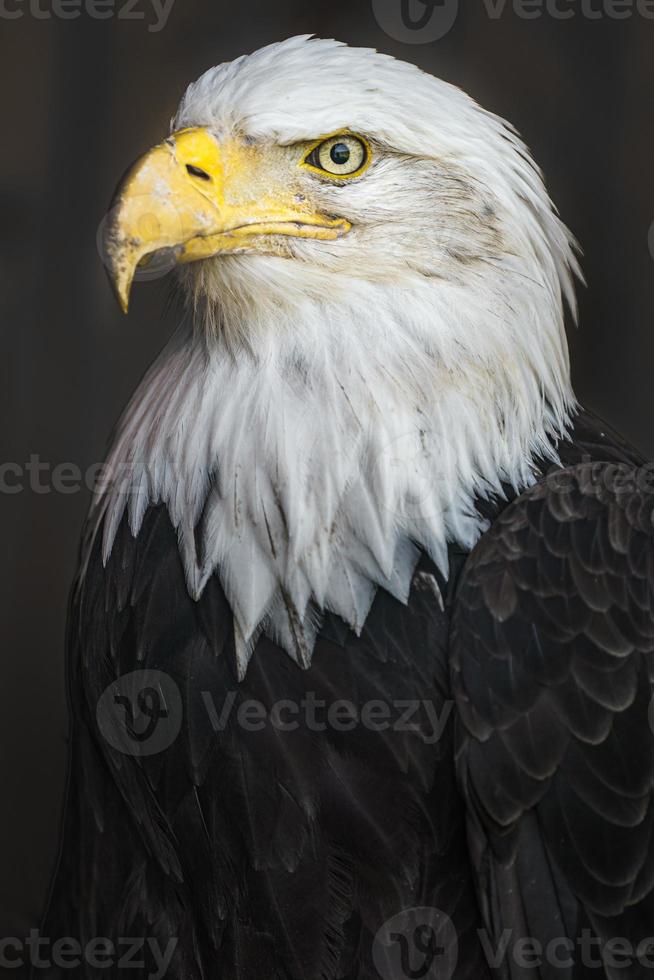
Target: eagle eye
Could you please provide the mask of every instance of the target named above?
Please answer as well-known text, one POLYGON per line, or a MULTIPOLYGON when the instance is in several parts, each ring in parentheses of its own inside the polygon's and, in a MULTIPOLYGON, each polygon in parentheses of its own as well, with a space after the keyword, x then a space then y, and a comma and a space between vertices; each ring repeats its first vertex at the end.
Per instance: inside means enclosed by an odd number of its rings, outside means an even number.
POLYGON ((303 159, 302 163, 304 167, 314 172, 336 178, 347 179, 360 176, 367 168, 371 160, 371 148, 367 141, 361 137, 348 133, 340 133, 321 140, 312 146, 308 153, 303 159))
POLYGON ((194 165, 188 164, 186 166, 187 171, 190 175, 206 181, 211 181, 210 175, 200 168, 194 165))

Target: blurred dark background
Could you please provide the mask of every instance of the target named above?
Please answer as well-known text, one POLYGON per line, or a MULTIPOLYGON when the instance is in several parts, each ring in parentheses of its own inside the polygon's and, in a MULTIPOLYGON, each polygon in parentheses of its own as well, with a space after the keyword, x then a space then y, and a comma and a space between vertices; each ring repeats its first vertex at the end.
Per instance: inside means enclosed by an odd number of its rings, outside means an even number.
POLYGON ((116 16, 125 0, 117 0, 112 16, 99 20, 82 11, 75 19, 61 19, 45 0, 6 0, 0 9, 0 84, 5 97, 0 160, 1 241, 0 284, 3 389, 2 438, 3 489, 0 493, 1 534, 6 553, 2 571, 3 641, 0 680, 0 936, 20 936, 37 922, 55 853, 65 766, 66 721, 63 646, 67 593, 76 561, 78 535, 91 494, 70 484, 66 493, 50 490, 52 469, 63 462, 85 469, 103 458, 107 437, 130 392, 175 325, 174 313, 166 309, 167 281, 146 282, 135 289, 130 317, 123 317, 110 292, 96 247, 96 233, 125 165, 163 136, 185 85, 207 67, 295 33, 315 33, 377 48, 416 63, 463 88, 519 127, 545 172, 554 201, 582 244, 588 288, 580 293, 580 329, 570 335, 578 396, 653 456, 654 264, 647 241, 654 214, 654 23, 635 12, 624 19, 583 17, 576 0, 561 0, 560 6, 577 10, 572 20, 519 18, 508 1, 502 17, 491 19, 481 0, 465 0, 448 35, 431 43, 408 44, 387 35, 377 23, 370 0, 346 3, 339 0, 245 0, 234 7, 221 0, 175 0, 164 28, 157 31, 151 0, 137 0, 134 20, 116 16), (17 475, 35 455, 43 466, 30 477, 17 475))

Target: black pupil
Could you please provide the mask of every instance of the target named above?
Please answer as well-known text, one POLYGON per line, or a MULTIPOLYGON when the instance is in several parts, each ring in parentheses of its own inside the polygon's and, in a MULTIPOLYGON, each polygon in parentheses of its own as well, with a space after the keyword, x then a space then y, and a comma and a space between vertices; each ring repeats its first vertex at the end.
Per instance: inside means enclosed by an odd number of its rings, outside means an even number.
POLYGON ((351 153, 350 148, 344 143, 337 143, 332 148, 330 154, 333 163, 340 166, 347 164, 350 159, 351 153))
POLYGON ((200 168, 193 165, 187 164, 186 169, 189 174, 196 177, 207 181, 211 179, 209 175, 205 171, 200 168))

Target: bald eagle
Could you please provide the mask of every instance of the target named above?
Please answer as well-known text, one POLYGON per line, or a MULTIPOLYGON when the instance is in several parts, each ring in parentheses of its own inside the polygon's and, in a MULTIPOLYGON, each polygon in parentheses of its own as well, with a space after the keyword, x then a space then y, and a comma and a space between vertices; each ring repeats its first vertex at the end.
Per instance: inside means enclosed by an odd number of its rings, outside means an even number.
MULTIPOLYGON (((106 231, 106 255, 118 298, 127 311, 131 282, 145 261, 171 261, 186 301, 180 327, 139 386, 117 430, 85 534, 68 627, 72 754, 61 850, 46 918, 47 935, 95 938, 147 937, 173 949, 166 975, 183 980, 308 980, 638 977, 646 974, 654 925, 654 743, 650 726, 654 657, 654 490, 644 458, 577 404, 571 385, 563 319, 575 310, 576 246, 550 202, 539 172, 515 130, 457 89, 389 56, 300 36, 207 71, 184 95, 169 136, 134 165, 118 190, 106 231)), ((52 976, 100 976, 84 957, 74 970, 53 967, 52 976)), ((122 974, 115 961, 106 961, 102 976, 122 974)))

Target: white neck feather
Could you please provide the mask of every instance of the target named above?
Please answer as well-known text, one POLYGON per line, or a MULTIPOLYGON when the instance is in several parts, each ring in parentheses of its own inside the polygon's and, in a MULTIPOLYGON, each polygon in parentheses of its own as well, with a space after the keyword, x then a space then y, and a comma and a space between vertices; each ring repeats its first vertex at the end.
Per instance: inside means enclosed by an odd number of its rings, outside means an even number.
MULTIPOLYGON (((296 263, 277 257, 233 256, 213 266, 214 286, 222 301, 221 323, 181 329, 146 376, 124 416, 109 461, 107 480, 95 512, 103 534, 105 560, 110 554, 118 524, 127 509, 132 533, 137 536, 147 507, 164 503, 177 530, 190 593, 198 598, 211 574, 218 574, 234 614, 240 670, 243 674, 256 638, 263 629, 303 666, 309 664, 322 609, 335 612, 357 632, 361 630, 378 586, 405 602, 421 548, 447 573, 447 543, 471 547, 485 528, 473 499, 499 490, 503 482, 522 489, 534 479, 533 460, 555 455, 556 440, 564 433, 574 401, 570 386, 559 276, 553 264, 537 277, 510 268, 508 259, 466 274, 465 282, 446 282, 417 275, 386 285, 335 273, 312 286, 296 263), (217 277, 229 275, 241 292, 227 291, 217 277)), ((210 294, 212 283, 203 282, 203 295, 210 294)))

